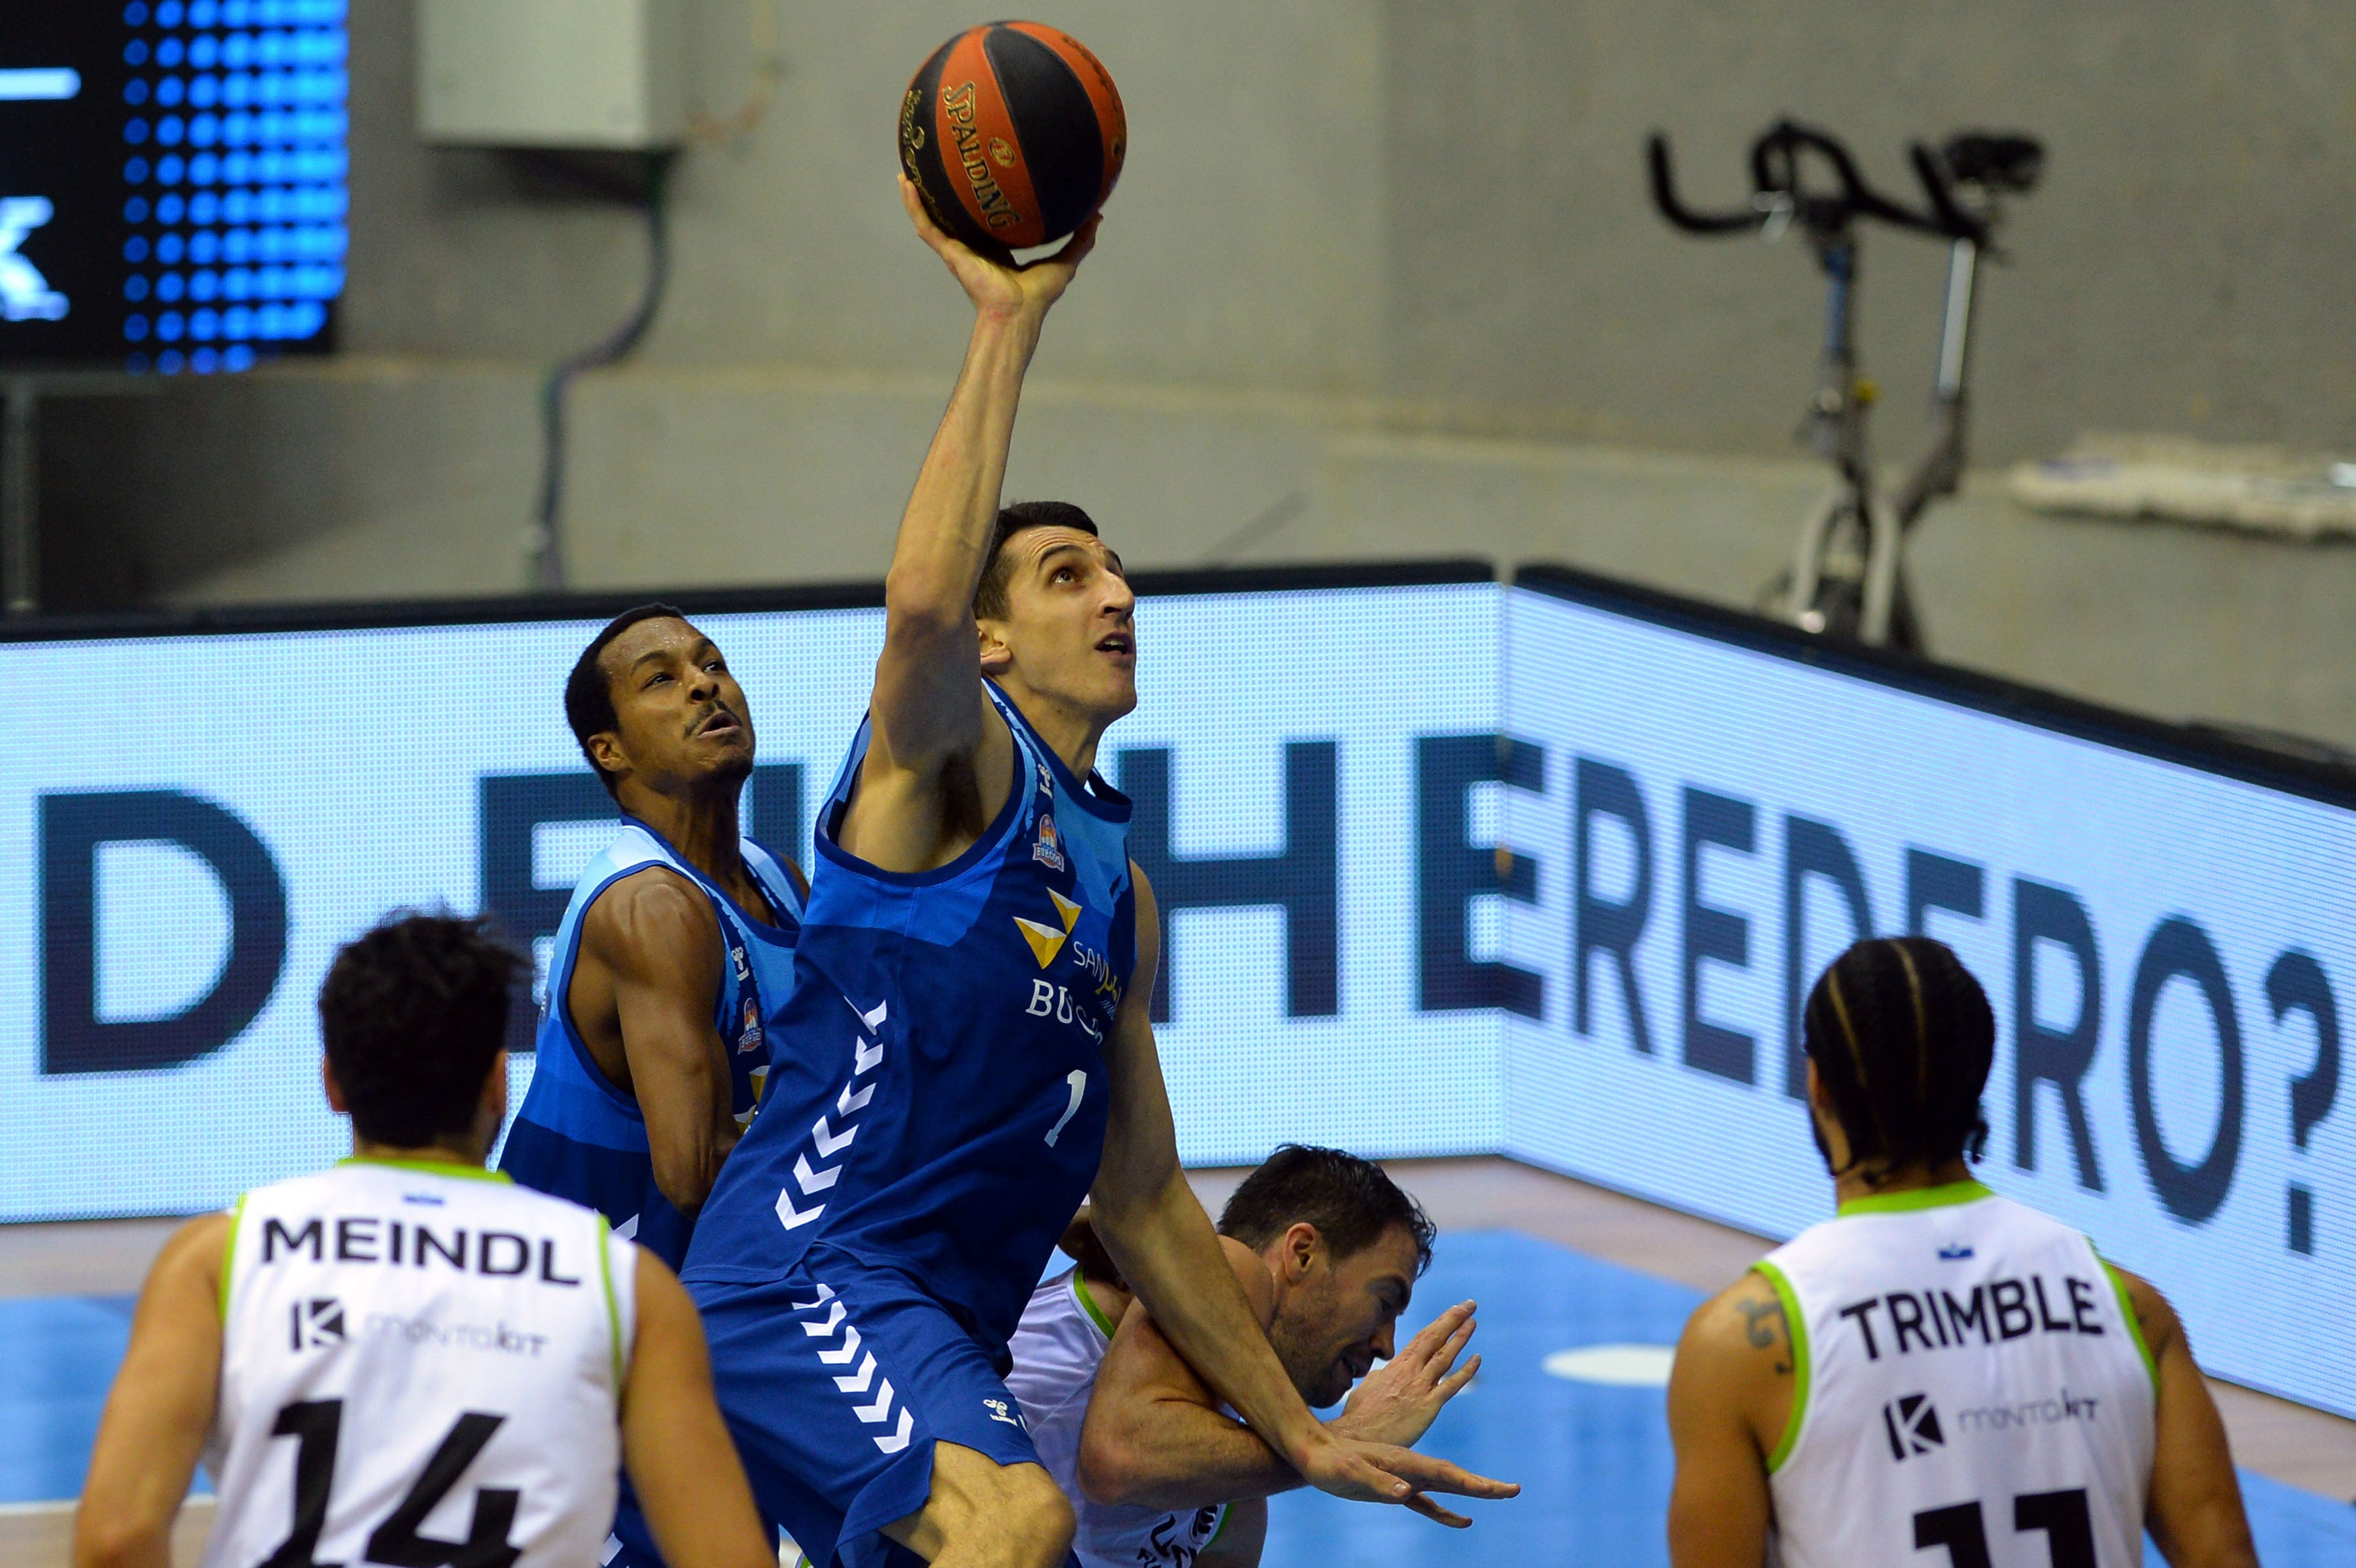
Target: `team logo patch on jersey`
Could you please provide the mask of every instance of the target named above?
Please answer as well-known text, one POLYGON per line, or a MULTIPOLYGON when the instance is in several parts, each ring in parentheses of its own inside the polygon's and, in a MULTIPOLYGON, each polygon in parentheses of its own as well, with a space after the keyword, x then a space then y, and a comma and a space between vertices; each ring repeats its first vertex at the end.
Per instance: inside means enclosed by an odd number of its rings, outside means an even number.
POLYGON ((1044 969, 1052 962, 1075 928, 1082 907, 1050 889, 1049 896, 1061 919, 1061 929, 1019 917, 1013 917, 1014 922, 1033 951, 1041 968, 1044 969))
POLYGON ((290 1309, 291 1348, 298 1352, 307 1349, 325 1348, 343 1344, 348 1337, 344 1307, 340 1300, 334 1298, 313 1298, 294 1304, 290 1309))
POLYGON ((765 1036, 756 999, 748 996, 743 1003, 739 1040, 736 1048, 738 1054, 751 1053, 760 1048, 764 1042, 765 1036))
POLYGON ((1923 1455, 1945 1444, 1945 1438, 1937 1413, 1927 1394, 1919 1393, 1901 1396, 1882 1408, 1886 1433, 1893 1459, 1901 1462, 1912 1455, 1923 1455))
POLYGON ((1052 813, 1042 813, 1038 834, 1032 852, 1033 861, 1058 872, 1065 871, 1067 863, 1060 848, 1058 833, 1052 813))

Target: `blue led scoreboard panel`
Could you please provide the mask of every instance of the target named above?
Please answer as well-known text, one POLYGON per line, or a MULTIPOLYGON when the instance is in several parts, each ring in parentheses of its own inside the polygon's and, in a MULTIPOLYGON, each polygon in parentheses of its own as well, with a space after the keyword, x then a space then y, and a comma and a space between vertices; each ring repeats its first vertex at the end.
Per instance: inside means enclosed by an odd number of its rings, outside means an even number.
POLYGON ((0 27, 0 362, 198 372, 242 370, 276 354, 328 348, 332 306, 342 291, 348 235, 348 46, 345 0, 80 0, 10 6, 0 27))
MULTIPOLYGON (((2340 999, 2356 988, 2356 813, 2327 786, 2167 742, 2155 726, 1922 669, 1849 660, 1722 617, 1579 579, 1376 581, 1152 594, 1141 606, 1141 708, 1108 735, 1099 766, 1136 803, 1130 843, 1162 907, 1166 952, 1151 1004, 1187 1160, 1245 1163, 1293 1138, 1393 1156, 1499 1152, 1766 1233, 1788 1235, 1830 1213, 1830 1191, 1794 1092, 1795 999, 1855 934, 1923 929, 1952 943, 1989 991, 1998 1025, 1986 1179, 2073 1223, 2178 1300, 2212 1370, 2327 1408, 2356 1414, 2356 1356, 2329 1331, 2356 1282, 2356 1122, 2340 1089, 2340 999)), ((313 996, 336 946, 397 908, 485 909, 543 961, 575 875, 611 834, 611 808, 562 721, 561 683, 597 618, 0 641, 0 1219, 190 1211, 336 1156, 346 1135, 319 1096, 313 996)), ((873 605, 759 610, 698 613, 746 687, 760 746, 745 803, 753 832, 807 863, 809 823, 865 703, 883 623, 873 605)))

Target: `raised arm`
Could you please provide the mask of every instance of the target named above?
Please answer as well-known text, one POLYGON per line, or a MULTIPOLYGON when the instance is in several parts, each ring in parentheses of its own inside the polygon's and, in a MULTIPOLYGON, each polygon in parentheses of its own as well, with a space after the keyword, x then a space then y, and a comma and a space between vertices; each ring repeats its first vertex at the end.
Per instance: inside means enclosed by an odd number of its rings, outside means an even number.
MULTIPOLYGON (((683 1214, 693 1215, 709 1195, 722 1163, 741 1134, 734 1117, 731 1069, 712 1015, 712 998, 721 985, 724 941, 708 899, 673 872, 653 868, 624 879, 597 898, 584 919, 582 955, 569 997, 576 1023, 605 1016, 599 993, 608 987, 627 1080, 619 1086, 635 1094, 646 1122, 655 1182, 666 1199, 683 1214)), ((602 1056, 616 1042, 591 1042, 602 1056)))
POLYGON ((175 1234, 152 1268, 136 1308, 127 1353, 108 1398, 76 1516, 72 1549, 73 1568, 170 1568, 170 1532, 214 1420, 222 1351, 221 1274, 231 1223, 229 1215, 213 1213, 190 1221, 175 1234))
POLYGON ((1174 1351, 1289 1465, 1319 1489, 1362 1500, 1408 1503, 1428 1514, 1444 1513, 1421 1494, 1428 1489, 1489 1498, 1512 1497, 1519 1487, 1477 1477, 1458 1466, 1396 1446, 1367 1442, 1330 1430, 1311 1413, 1285 1373, 1177 1160, 1174 1128, 1148 1013, 1161 943, 1158 912, 1147 877, 1132 864, 1137 902, 1137 965, 1106 1047, 1110 1110, 1105 1153, 1092 1197, 1097 1229, 1121 1273, 1174 1351))
POLYGON ((2256 1568, 2257 1560, 2223 1424, 2177 1315, 2162 1294, 2140 1277, 2118 1271, 2157 1374, 2156 1444, 2147 1523, 2152 1538, 2171 1568, 2256 1568))
POLYGON ((945 836, 983 822, 1011 780, 1012 741, 981 693, 977 626, 971 609, 995 521, 1021 390, 1046 315, 1094 242, 1094 220, 1052 258, 1023 266, 1003 265, 978 254, 934 226, 913 186, 903 176, 900 192, 922 239, 940 256, 975 306, 976 318, 963 366, 904 514, 886 580, 885 640, 876 671, 869 748, 840 840, 847 850, 887 870, 912 872, 937 863, 945 836), (960 784, 972 799, 950 798, 960 784))

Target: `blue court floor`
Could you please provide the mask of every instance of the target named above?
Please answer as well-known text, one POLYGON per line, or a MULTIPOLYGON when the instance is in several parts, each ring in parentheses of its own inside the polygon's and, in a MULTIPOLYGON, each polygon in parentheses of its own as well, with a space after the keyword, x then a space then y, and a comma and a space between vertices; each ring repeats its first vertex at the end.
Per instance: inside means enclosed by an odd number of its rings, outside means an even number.
MULTIPOLYGON (((1419 1324, 1458 1299, 1478 1300, 1483 1374, 1441 1416, 1423 1445, 1478 1471, 1523 1483, 1522 1498, 1464 1508, 1477 1521, 1470 1531, 1449 1531, 1402 1511, 1293 1493, 1272 1503, 1267 1568, 1467 1568, 1558 1564, 1563 1568, 1665 1568, 1665 1514, 1672 1467, 1661 1389, 1568 1380, 1544 1369, 1547 1357, 1590 1346, 1670 1346, 1699 1294, 1511 1231, 1461 1231, 1445 1234, 1410 1316, 1419 1324)), ((131 1316, 128 1298, 59 1297, 0 1302, 0 1505, 72 1498, 79 1489, 107 1385, 123 1353, 131 1316)), ((2348 1568, 2356 1563, 2356 1508, 2244 1472, 2243 1483, 2262 1561, 2273 1568, 2348 1568)))

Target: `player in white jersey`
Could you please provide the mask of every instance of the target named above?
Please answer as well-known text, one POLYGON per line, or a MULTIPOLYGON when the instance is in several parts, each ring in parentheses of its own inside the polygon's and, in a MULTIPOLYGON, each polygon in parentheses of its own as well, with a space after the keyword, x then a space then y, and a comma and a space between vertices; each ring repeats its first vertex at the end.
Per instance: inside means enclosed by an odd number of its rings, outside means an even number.
POLYGON ((519 962, 471 920, 413 915, 375 929, 340 952, 320 993, 327 1097, 354 1122, 354 1156, 328 1171, 250 1191, 230 1212, 196 1219, 175 1235, 149 1275, 97 1440, 75 1528, 76 1568, 163 1568, 170 1527, 202 1456, 220 1493, 206 1568, 311 1568, 368 1563, 396 1568, 587 1568, 604 1556, 619 1470, 626 1465, 665 1552, 680 1563, 774 1568, 775 1556, 713 1400, 703 1340, 690 1298, 661 1262, 611 1236, 596 1212, 517 1187, 482 1165, 506 1110, 506 1010, 519 962))
MULTIPOLYGON (((1265 1533, 1267 1496, 1303 1485, 1301 1476, 1228 1411, 1174 1350, 1129 1294, 1083 1213, 1064 1242, 1078 1265, 1037 1288, 1009 1348, 1015 1361, 1006 1385, 1020 1402, 1042 1462, 1071 1503, 1077 1520, 1073 1549, 1083 1568, 1255 1568, 1265 1533)), ((1339 1151, 1286 1145, 1253 1172, 1232 1195, 1218 1224, 1227 1262, 1305 1404, 1328 1406, 1365 1379, 1333 1427, 1364 1440, 1409 1447, 1478 1369, 1478 1357, 1457 1365, 1473 1331, 1471 1302, 1453 1306, 1394 1357, 1394 1326, 1430 1257, 1434 1228, 1420 1208, 1376 1165, 1339 1151)), ((1423 1510, 1451 1524, 1462 1519, 1431 1504, 1423 1510)))
POLYGON ((2172 1308, 2147 1283, 2105 1263, 2081 1234, 1984 1187, 1969 1175, 1987 1134, 1979 1102, 1994 1054, 1994 1019, 1982 989, 1945 945, 1920 937, 1859 941, 1817 981, 1803 1017, 1812 1122, 1838 1197, 1838 1215, 1779 1249, 1694 1315, 1678 1347, 1668 1398, 1677 1468, 1668 1526, 1674 1568, 2140 1568, 2146 1529, 2174 1568, 2254 1568, 2256 1560, 2221 1421, 2172 1308))

